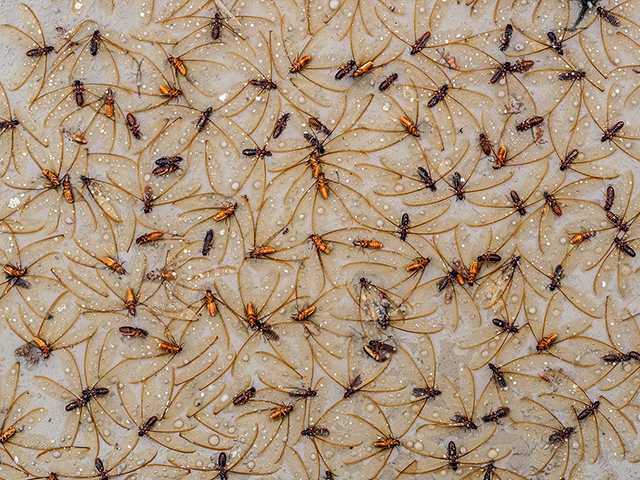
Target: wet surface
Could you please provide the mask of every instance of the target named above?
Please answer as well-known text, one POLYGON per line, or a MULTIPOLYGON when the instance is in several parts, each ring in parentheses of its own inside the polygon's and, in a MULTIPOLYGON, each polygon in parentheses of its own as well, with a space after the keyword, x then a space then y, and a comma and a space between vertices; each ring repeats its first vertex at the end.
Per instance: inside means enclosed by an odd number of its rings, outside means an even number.
POLYGON ((639 152, 640 3, 429 1, 402 6, 371 0, 240 2, 101 2, 7 3, 0 6, 0 174, 0 262, 3 268, 0 335, 0 478, 135 478, 202 479, 248 477, 291 479, 360 478, 595 479, 637 478, 640 352, 638 264, 640 201, 635 188, 639 152))

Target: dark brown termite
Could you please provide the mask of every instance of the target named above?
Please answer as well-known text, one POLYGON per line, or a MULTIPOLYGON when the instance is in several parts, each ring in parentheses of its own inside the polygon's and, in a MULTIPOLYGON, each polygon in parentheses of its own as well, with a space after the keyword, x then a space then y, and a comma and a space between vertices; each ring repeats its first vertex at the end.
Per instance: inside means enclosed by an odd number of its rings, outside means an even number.
POLYGON ((544 120, 544 118, 540 116, 536 116, 529 118, 522 122, 516 125, 516 131, 520 131, 518 132, 524 131, 530 129, 535 126, 541 124, 544 120))
POLYGON ((213 245, 213 243, 214 233, 212 229, 210 229, 206 232, 205 237, 203 243, 202 251, 202 255, 204 256, 208 256, 210 252, 213 245))
POLYGON ((500 39, 500 45, 499 50, 502 52, 506 51, 506 50, 509 46, 512 37, 513 31, 513 27, 511 24, 507 24, 505 27, 500 39))

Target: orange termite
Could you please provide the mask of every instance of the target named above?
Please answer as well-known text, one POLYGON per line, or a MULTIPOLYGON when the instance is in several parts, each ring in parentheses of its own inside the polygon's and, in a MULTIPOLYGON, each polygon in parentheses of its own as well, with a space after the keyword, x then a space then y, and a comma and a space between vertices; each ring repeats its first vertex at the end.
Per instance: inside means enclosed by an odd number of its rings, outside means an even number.
POLYGON ((378 362, 382 362, 386 360, 386 357, 383 355, 378 351, 369 345, 365 344, 362 349, 374 360, 378 362))
POLYGON ((246 320, 250 327, 255 327, 257 324, 257 315, 253 306, 252 302, 248 302, 247 304, 246 311, 246 320))
POLYGON ((420 258, 416 258, 413 262, 406 267, 406 270, 410 272, 416 272, 419 270, 423 269, 429 264, 430 260, 429 258, 421 257, 420 258))
POLYGON ((319 159, 315 154, 315 152, 312 152, 309 157, 308 161, 312 168, 312 173, 314 178, 318 178, 322 173, 319 159))
POLYGON ((290 69, 289 72, 292 73, 297 73, 301 71, 311 60, 311 56, 309 55, 304 55, 297 60, 292 64, 290 69))
POLYGON ((165 96, 171 98, 169 99, 175 98, 181 95, 182 95, 182 91, 178 89, 169 88, 169 87, 162 85, 160 85, 159 88, 160 92, 165 96))
POLYGON ((156 231, 157 232, 150 232, 142 235, 136 239, 136 244, 140 245, 152 242, 162 238, 163 234, 164 233, 160 232, 156 231))
POLYGON ((328 180, 325 178, 324 173, 321 172, 317 178, 317 182, 316 183, 317 187, 323 199, 328 199, 329 195, 328 184, 328 180))
POLYGON ((56 188, 61 184, 60 180, 56 174, 48 170, 44 169, 43 168, 42 173, 47 179, 50 183, 51 188, 56 188))
POLYGON ((420 136, 417 126, 410 120, 406 117, 401 115, 400 120, 400 121, 407 130, 408 132, 409 133, 415 137, 419 138, 420 136))
POLYGON ((108 88, 104 98, 104 103, 105 113, 109 118, 113 117, 114 111, 114 103, 115 103, 113 95, 113 91, 109 88, 108 88))
POLYGON ((216 303, 215 302, 215 298, 211 290, 206 290, 204 300, 205 304, 210 315, 212 316, 216 315, 217 311, 216 303))
POLYGON ((11 427, 6 430, 0 435, 0 443, 4 443, 16 433, 16 431, 15 427, 11 427))
POLYGON ((172 66, 184 76, 186 76, 186 68, 183 61, 177 58, 170 56, 167 59, 167 60, 171 66, 172 66))
POLYGON ((582 242, 595 236, 597 231, 593 230, 588 230, 586 231, 580 232, 575 234, 571 236, 570 241, 570 243, 574 245, 582 242))
POLYGON ((310 305, 304 309, 299 311, 290 318, 295 321, 303 321, 307 319, 316 311, 316 307, 314 305, 310 305))
POLYGON ((538 343, 536 347, 537 352, 538 351, 543 351, 549 349, 552 343, 557 339, 558 335, 556 334, 552 334, 550 335, 542 338, 538 343))
POLYGON ((507 150, 505 146, 501 145, 495 157, 495 160, 492 165, 494 169, 498 169, 505 165, 507 150))
POLYGON ((326 254, 330 254, 330 250, 326 243, 322 239, 319 235, 315 234, 310 234, 309 238, 312 242, 317 250, 321 251, 326 254))
POLYGON ((371 249, 380 249, 384 248, 382 242, 375 240, 354 240, 353 243, 354 246, 360 248, 362 251, 366 248, 371 249))
POLYGON ((277 409, 271 413, 270 413, 269 417, 274 420, 283 418, 290 414, 293 409, 293 406, 287 405, 286 405, 277 409))
POLYGON ((237 206, 237 203, 232 203, 230 202, 226 204, 225 208, 216 213, 213 217, 214 220, 219 221, 220 221, 234 214, 235 210, 237 206))
POLYGON ((372 61, 368 61, 360 67, 358 67, 354 73, 353 72, 352 77, 358 77, 363 75, 369 71, 373 66, 373 62, 372 61))
POLYGON ((400 441, 396 439, 392 438, 386 438, 388 439, 384 439, 378 440, 374 442, 374 446, 380 448, 387 449, 396 447, 400 445, 400 441))
POLYGON ((44 341, 38 337, 33 337, 33 341, 38 347, 41 350, 43 358, 47 358, 51 355, 51 350, 48 344, 44 341))
POLYGON ((112 270, 120 275, 125 275, 127 274, 126 270, 122 267, 122 265, 118 263, 113 259, 109 257, 103 257, 99 260, 112 270))
POLYGON ((72 189, 72 187, 69 174, 66 174, 62 177, 63 195, 68 203, 74 203, 74 199, 72 189))
POLYGON ((159 341, 157 345, 162 350, 168 353, 175 354, 176 354, 182 351, 182 346, 172 342, 159 341))
POLYGON ((136 301, 133 290, 131 288, 127 288, 125 305, 130 315, 135 316, 136 314, 136 301))
POLYGON ((258 258, 271 254, 275 253, 276 252, 275 248, 262 245, 254 248, 249 252, 248 256, 255 259, 258 258))
POLYGON ((74 142, 83 145, 87 144, 87 140, 86 139, 81 132, 73 132, 63 129, 63 134, 68 138, 74 142))
POLYGON ((467 281, 469 285, 473 285, 476 277, 479 272, 480 268, 480 262, 476 260, 471 265, 469 269, 467 277, 467 281))
POLYGON ((9 276, 12 277, 21 277, 25 275, 27 271, 27 268, 23 268, 21 269, 13 266, 9 264, 6 264, 2 266, 3 271, 9 276))

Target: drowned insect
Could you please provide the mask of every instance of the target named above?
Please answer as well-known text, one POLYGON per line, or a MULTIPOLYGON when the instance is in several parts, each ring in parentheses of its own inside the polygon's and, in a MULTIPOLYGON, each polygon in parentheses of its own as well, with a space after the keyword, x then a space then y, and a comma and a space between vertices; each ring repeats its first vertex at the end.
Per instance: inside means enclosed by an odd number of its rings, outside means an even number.
POLYGON ((554 393, 545 393, 539 396, 540 402, 549 408, 560 409, 571 408, 575 411, 585 456, 590 464, 597 460, 605 442, 609 450, 624 458, 626 450, 619 432, 627 431, 636 432, 635 428, 628 417, 603 396, 599 396, 597 401, 592 400, 581 387, 565 374, 555 370, 542 372, 539 376, 555 387, 554 393))
POLYGON ((54 51, 54 47, 46 44, 40 23, 30 7, 21 3, 15 9, 26 28, 22 31, 14 26, 6 24, 0 25, 0 32, 6 32, 8 36, 18 47, 27 49, 24 65, 15 72, 11 90, 17 90, 29 82, 26 89, 28 93, 26 100, 30 104, 40 93, 47 75, 47 57, 54 51))
POLYGON ((41 407, 29 411, 28 405, 32 399, 33 393, 26 391, 17 396, 18 379, 20 372, 20 363, 16 362, 3 373, 2 378, 3 390, 0 394, 0 405, 2 413, 0 417, 0 451, 3 451, 3 456, 9 456, 25 454, 24 448, 32 450, 43 450, 49 447, 51 440, 45 436, 31 432, 48 414, 48 409, 41 407))
POLYGON ((46 360, 57 350, 71 347, 85 341, 94 334, 96 328, 94 324, 80 328, 76 325, 81 312, 71 296, 70 292, 66 292, 55 299, 43 317, 35 316, 33 312, 21 306, 19 308, 20 314, 19 318, 9 322, 9 327, 26 343, 16 349, 15 353, 17 357, 24 358, 30 366, 36 365, 41 360, 46 360), (66 305, 65 310, 60 307, 66 305))

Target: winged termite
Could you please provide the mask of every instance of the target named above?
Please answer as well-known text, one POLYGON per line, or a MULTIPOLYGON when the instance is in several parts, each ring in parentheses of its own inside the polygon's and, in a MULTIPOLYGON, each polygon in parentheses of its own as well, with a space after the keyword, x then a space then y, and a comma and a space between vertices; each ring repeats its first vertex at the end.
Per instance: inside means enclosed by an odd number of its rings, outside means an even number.
POLYGON ((488 364, 504 349, 508 349, 510 342, 520 342, 519 338, 515 339, 514 335, 526 325, 519 325, 516 323, 517 315, 510 314, 509 310, 505 307, 503 315, 507 319, 499 318, 493 318, 491 321, 492 325, 482 329, 474 331, 472 335, 468 335, 458 343, 459 347, 466 350, 470 350, 473 355, 470 365, 473 370, 481 368, 488 364))
MULTIPOLYGON (((173 293, 175 288, 176 293, 184 288, 197 288, 204 282, 211 278, 229 274, 235 272, 235 267, 225 266, 214 267, 210 258, 200 256, 201 241, 183 243, 179 239, 181 248, 174 253, 169 248, 166 252, 164 264, 158 268, 153 269, 147 273, 146 280, 155 284, 155 294, 149 297, 146 303, 150 308, 154 308, 158 310, 174 314, 185 311, 184 303, 173 293), (163 289, 164 296, 159 292, 163 289)), ((170 247, 170 238, 164 243, 170 247)))
POLYGON ((58 55, 51 68, 66 68, 67 63, 71 64, 69 71, 69 80, 82 77, 83 72, 91 72, 101 67, 102 73, 100 79, 114 85, 118 85, 120 81, 119 69, 124 67, 117 62, 126 61, 124 57, 132 58, 131 50, 137 49, 124 35, 114 31, 106 31, 100 30, 97 23, 92 20, 85 20, 68 34, 68 40, 58 50, 58 55))
POLYGON ((4 24, 0 26, 0 31, 6 32, 11 40, 21 48, 26 48, 26 63, 15 72, 13 84, 11 89, 16 90, 24 86, 28 81, 27 91, 29 91, 27 102, 30 102, 39 95, 47 75, 47 56, 53 52, 54 47, 46 44, 41 26, 37 18, 31 8, 25 4, 19 4, 16 9, 26 27, 24 31, 17 28, 15 26, 4 24))
POLYGON ((435 193, 442 184, 441 180, 456 166, 445 166, 446 170, 441 171, 432 164, 423 148, 417 142, 409 145, 411 149, 409 155, 417 160, 417 166, 407 166, 405 160, 385 158, 381 159, 382 167, 368 163, 356 165, 381 184, 373 191, 376 195, 384 197, 398 197, 413 196, 416 192, 424 191, 428 196, 429 192, 435 193), (393 189, 388 188, 391 182, 395 185, 393 189))
POLYGON ((119 223, 123 221, 123 219, 111 200, 111 198, 117 199, 119 195, 110 192, 111 190, 107 183, 81 174, 80 179, 94 201, 100 209, 108 218, 114 222, 119 223))
POLYGON ((157 66, 149 57, 143 55, 139 55, 140 61, 134 58, 138 64, 141 75, 144 69, 144 77, 149 78, 153 80, 150 85, 144 84, 144 93, 140 95, 139 101, 132 105, 133 108, 127 107, 131 114, 151 112, 168 105, 174 100, 176 100, 175 104, 179 105, 183 103, 190 105, 191 98, 193 93, 191 90, 184 92, 182 90, 175 73, 167 59, 166 51, 159 46, 157 56, 165 60, 157 66))
POLYGON ((442 400, 441 396, 442 392, 441 387, 442 380, 436 378, 436 362, 433 344, 427 335, 422 335, 418 339, 422 353, 420 359, 414 359, 407 350, 399 345, 396 347, 397 351, 394 355, 394 362, 401 365, 409 377, 407 382, 408 388, 399 392, 392 398, 385 396, 376 396, 376 400, 380 406, 400 407, 404 405, 410 407, 413 414, 421 415, 422 410, 435 404, 441 404, 442 400))
POLYGON ((44 450, 50 447, 51 439, 31 432, 47 415, 47 409, 41 407, 28 412, 28 406, 32 399, 32 393, 26 391, 17 396, 18 379, 20 372, 20 363, 15 363, 3 373, 2 380, 3 389, 0 395, 0 420, 0 451, 14 458, 19 455, 27 453, 22 449, 44 450))
POLYGON ((602 369, 597 372, 600 378, 597 384, 602 391, 609 391, 617 387, 623 386, 620 396, 615 403, 619 408, 623 408, 632 402, 637 394, 639 388, 634 384, 640 370, 639 357, 635 351, 640 332, 637 322, 633 317, 625 318, 629 311, 619 311, 610 296, 606 298, 605 316, 608 336, 610 344, 600 349, 602 369))
POLYGON ((73 304, 71 292, 66 292, 57 297, 43 316, 37 316, 23 307, 19 307, 20 317, 8 323, 11 329, 26 343, 16 349, 16 356, 24 358, 29 366, 33 366, 41 360, 46 360, 57 350, 74 346, 87 340, 95 331, 96 327, 92 325, 80 327, 77 323, 81 313, 77 306, 73 304), (64 304, 68 308, 61 308, 64 304))
MULTIPOLYGON (((83 125, 82 136, 87 144, 90 140, 92 148, 99 151, 112 152, 116 144, 128 146, 132 145, 132 134, 127 121, 127 116, 120 105, 131 93, 128 89, 107 86, 101 90, 99 84, 94 84, 91 90, 96 99, 90 102, 85 102, 82 107, 75 109, 61 119, 59 124, 66 126, 83 125)), ((56 111, 56 118, 60 116, 56 111)))
MULTIPOLYGON (((483 154, 487 155, 493 169, 499 169, 503 167, 511 167, 534 163, 541 162, 552 153, 551 145, 541 146, 540 135, 535 134, 526 136, 514 134, 513 130, 519 131, 528 129, 522 126, 527 124, 530 129, 535 122, 542 123, 539 115, 517 123, 516 115, 510 115, 505 118, 494 118, 485 111, 482 115, 483 132, 480 137, 479 142, 483 154)), ((545 141, 543 145, 549 143, 545 141)))
POLYGON ((540 259, 533 260, 529 258, 523 257, 525 261, 522 266, 526 273, 525 278, 528 284, 532 285, 537 295, 546 297, 545 290, 552 292, 556 290, 562 294, 562 296, 580 311, 593 318, 601 318, 603 313, 601 309, 590 299, 585 296, 584 293, 575 288, 564 283, 565 278, 572 273, 575 266, 570 263, 568 269, 566 263, 566 256, 561 262, 552 267, 553 259, 546 258, 544 263, 548 266, 539 265, 540 259), (545 285, 540 275, 548 279, 549 283, 545 285), (550 273, 546 273, 547 268, 550 273))
MULTIPOLYGON (((143 254, 135 258, 131 273, 128 277, 128 281, 124 281, 121 277, 110 274, 108 270, 98 270, 97 274, 107 288, 114 295, 102 296, 102 292, 98 290, 99 295, 86 296, 74 291, 79 298, 78 303, 81 307, 93 312, 117 312, 125 310, 130 316, 135 317, 140 306, 146 307, 145 301, 158 290, 152 282, 145 282, 146 258, 143 254)), ((54 271, 57 277, 64 278, 64 273, 54 271)), ((70 271, 71 276, 77 278, 77 273, 70 271)))
POLYGON ((231 52, 244 78, 249 78, 244 83, 244 87, 227 102, 226 107, 229 116, 236 116, 249 109, 252 119, 251 126, 247 128, 249 134, 253 133, 267 112, 272 93, 279 96, 278 85, 273 79, 274 67, 272 56, 271 35, 268 39, 260 32, 260 45, 268 51, 256 57, 260 65, 266 62, 262 59, 267 58, 266 65, 262 67, 264 71, 255 64, 243 56, 234 52, 231 52), (265 104, 260 107, 260 103, 265 104))
POLYGON ((524 82, 515 74, 521 74, 531 69, 534 65, 534 61, 521 59, 514 62, 508 61, 502 62, 487 53, 490 39, 484 35, 477 35, 465 41, 465 45, 474 51, 472 63, 474 67, 458 74, 451 81, 456 87, 474 89, 478 85, 485 82, 495 86, 493 88, 503 89, 504 98, 509 98, 513 95, 517 97, 526 105, 535 108, 535 103, 532 96, 524 82))
MULTIPOLYGON (((441 393, 437 401, 431 402, 427 408, 420 408, 419 416, 430 423, 420 426, 416 433, 426 430, 433 431, 436 436, 441 429, 459 428, 470 430, 484 429, 486 425, 482 424, 479 418, 476 418, 477 401, 475 397, 475 384, 471 370, 467 368, 462 368, 459 373, 458 388, 447 378, 443 377, 438 389, 441 393)), ((416 391, 412 392, 418 401, 423 399, 415 393, 424 393, 416 391)))
POLYGON ((234 40, 240 40, 255 56, 255 52, 251 43, 246 40, 242 30, 243 25, 262 32, 273 26, 273 21, 258 16, 244 15, 235 16, 219 8, 216 12, 209 16, 201 15, 174 16, 162 22, 165 26, 175 28, 186 26, 190 32, 181 38, 174 48, 177 52, 184 51, 192 48, 196 48, 211 43, 224 42, 227 35, 233 36, 234 40))
MULTIPOLYGON (((359 306, 360 319, 361 327, 365 336, 370 339, 379 338, 380 334, 385 334, 389 327, 402 331, 417 333, 433 333, 442 329, 442 325, 436 321, 426 323, 420 320, 434 312, 438 308, 429 300, 417 300, 414 305, 398 297, 391 292, 373 284, 367 277, 360 277, 358 284, 354 289, 358 295, 356 301, 359 306)), ((417 288, 410 292, 409 296, 416 296, 417 288)), ((416 299, 423 299, 419 295, 416 299)))
MULTIPOLYGON (((592 119, 601 131, 600 142, 604 144, 606 142, 610 149, 616 150, 615 147, 634 159, 638 160, 638 156, 635 148, 640 138, 637 128, 632 119, 627 117, 621 118, 625 113, 623 109, 625 105, 622 103, 628 94, 626 88, 621 91, 619 87, 620 83, 618 80, 608 92, 606 108, 602 108, 596 99, 600 96, 593 95, 585 96, 584 98, 587 109, 592 119)), ((622 71, 618 74, 623 77, 627 72, 622 71)))
POLYGON ((346 415, 355 422, 352 426, 363 441, 359 446, 353 447, 351 457, 343 462, 347 465, 352 465, 367 462, 358 470, 369 477, 376 478, 383 471, 389 461, 394 449, 406 448, 402 439, 412 426, 418 416, 406 425, 399 426, 394 423, 393 428, 387 417, 371 397, 365 395, 364 400, 373 407, 367 410, 366 418, 350 413, 346 415))
POLYGON ((345 341, 352 333, 347 324, 336 322, 336 316, 350 299, 344 286, 340 286, 327 291, 315 298, 300 297, 296 291, 295 302, 291 302, 287 307, 276 312, 272 318, 273 328, 279 335, 282 341, 274 345, 276 352, 285 362, 298 368, 302 368, 303 362, 308 358, 328 355, 338 358, 344 358, 345 352, 345 341), (292 356, 293 351, 298 353, 292 356))
POLYGON ((61 446, 72 446, 81 431, 84 444, 96 452, 101 439, 110 445, 114 443, 115 425, 111 417, 117 410, 114 406, 114 401, 110 393, 110 389, 105 386, 108 382, 106 375, 110 373, 101 369, 100 364, 104 361, 110 364, 114 352, 102 351, 100 346, 104 336, 94 334, 87 343, 86 350, 90 354, 85 358, 84 371, 82 376, 75 359, 69 350, 65 349, 59 350, 57 357, 65 369, 65 383, 68 388, 49 378, 40 376, 34 378, 34 384, 55 400, 61 401, 65 406, 65 421, 59 432, 61 446), (99 349, 97 357, 92 354, 94 347, 99 349))
POLYGON ((86 168, 87 159, 86 150, 77 150, 73 153, 65 149, 60 158, 50 162, 39 159, 38 155, 32 156, 33 162, 39 169, 34 179, 33 164, 24 165, 24 170, 13 176, 7 176, 4 180, 7 185, 18 190, 38 192, 22 205, 21 217, 34 225, 42 212, 47 211, 45 225, 50 233, 57 231, 61 225, 65 234, 72 234, 75 229, 76 213, 91 215, 88 211, 88 206, 79 195, 79 190, 72 184, 72 178, 77 178, 77 175, 83 173, 86 168), (76 199, 80 204, 76 205, 76 199))
MULTIPOLYGON (((401 100, 395 98, 390 94, 384 92, 375 96, 375 103, 370 107, 372 111, 382 109, 381 113, 368 116, 363 123, 361 130, 368 135, 377 135, 374 142, 370 142, 373 147, 369 151, 374 152, 400 144, 412 144, 419 138, 425 138, 429 144, 428 149, 437 148, 443 152, 447 147, 455 145, 457 136, 453 130, 438 125, 437 120, 431 108, 427 109, 424 118, 424 122, 420 122, 420 102, 422 95, 412 78, 410 85, 397 85, 389 89, 390 92, 400 91, 402 98, 401 100), (398 102, 402 100, 402 105, 398 102)), ((418 75, 420 71, 413 66, 405 69, 418 75)), ((459 146, 458 150, 465 148, 459 146)), ((456 151, 455 158, 459 155, 456 151)))
POLYGON ((273 464, 265 462, 246 461, 245 458, 255 446, 257 437, 259 432, 258 428, 253 428, 250 437, 243 442, 239 442, 230 444, 228 453, 222 451, 212 458, 201 454, 181 455, 170 455, 168 459, 170 463, 178 467, 196 471, 202 476, 203 480, 208 480, 228 478, 231 473, 239 475, 251 475, 258 476, 272 474, 279 470, 279 467, 273 464))
POLYGON ((180 182, 180 178, 173 182, 169 181, 155 181, 151 178, 147 183, 144 179, 144 175, 138 175, 138 163, 123 157, 117 157, 118 167, 108 171, 107 175, 115 187, 122 189, 129 196, 139 200, 142 204, 142 214, 136 213, 137 221, 148 228, 162 231, 168 234, 176 229, 174 221, 170 220, 168 215, 151 214, 154 208, 160 208, 162 212, 168 208, 161 208, 185 199, 196 194, 200 189, 201 185, 194 185, 189 182, 180 182))
POLYGON ((239 255, 243 260, 245 255, 245 239, 243 230, 245 226, 245 215, 250 206, 242 196, 235 199, 230 199, 218 194, 189 195, 175 204, 180 207, 182 213, 177 218, 177 224, 181 231, 185 231, 186 238, 196 240, 202 245, 202 240, 209 229, 213 230, 213 244, 208 256, 215 263, 220 263, 226 257, 239 255))
MULTIPOLYGON (((553 356, 568 364, 576 365, 582 373, 581 377, 585 381, 593 375, 587 368, 601 364, 601 352, 605 345, 601 342, 583 335, 590 327, 593 320, 588 317, 577 317, 575 313, 563 306, 565 299, 557 291, 549 301, 543 319, 542 314, 544 307, 540 305, 531 296, 526 299, 527 326, 535 338, 535 351, 532 355, 546 355, 553 356), (567 321, 566 317, 572 319, 567 321)), ((521 337, 518 341, 525 342, 521 337)))
POLYGON ((3 224, 1 228, 0 243, 0 262, 5 277, 4 281, 0 283, 2 303, 17 306, 22 302, 16 302, 16 296, 9 291, 15 292, 29 307, 34 313, 46 312, 52 301, 47 296, 53 293, 56 297, 62 293, 61 285, 55 280, 46 276, 53 262, 58 262, 60 257, 58 250, 63 239, 62 235, 40 239, 19 249, 17 240, 9 225, 3 224), (31 288, 37 284, 39 288, 31 288))
MULTIPOLYGON (((56 467, 59 477, 98 480, 105 480, 122 476, 132 475, 148 475, 152 472, 161 470, 166 477, 171 480, 178 480, 187 475, 188 470, 170 466, 151 463, 157 454, 157 449, 152 447, 141 451, 132 452, 127 449, 126 455, 120 448, 114 447, 106 457, 102 456, 104 460, 94 455, 98 455, 98 451, 92 451, 89 458, 96 458, 89 462, 79 461, 62 463, 56 467)), ((123 439, 123 445, 130 445, 133 437, 123 439)), ((53 454, 40 457, 44 460, 54 458, 53 454)))
POLYGON ((324 87, 312 79, 310 75, 310 70, 316 69, 313 64, 318 61, 317 57, 311 55, 307 52, 313 44, 317 40, 313 38, 306 40, 301 49, 298 47, 304 43, 304 38, 294 38, 295 33, 298 29, 292 29, 284 33, 288 22, 287 13, 282 13, 278 11, 280 18, 280 39, 276 40, 271 40, 272 32, 270 32, 270 44, 279 48, 284 55, 277 53, 273 53, 275 70, 279 77, 283 79, 288 79, 295 91, 300 93, 306 99, 320 106, 329 106, 322 90, 324 87), (297 44, 299 52, 294 59, 291 52, 293 49, 292 43, 297 44))
POLYGON ((419 298, 423 295, 435 296, 436 302, 436 308, 440 310, 440 323, 444 324, 443 320, 452 327, 453 332, 457 329, 460 318, 465 318, 470 321, 479 324, 481 319, 478 309, 471 300, 471 296, 464 287, 467 280, 467 270, 458 258, 452 258, 451 261, 447 260, 447 253, 443 253, 445 238, 439 234, 434 236, 434 242, 431 248, 434 252, 432 264, 437 256, 442 266, 442 275, 432 279, 421 285, 414 291, 413 296, 419 298))
POLYGON ((624 459, 626 449, 620 435, 623 431, 636 433, 636 429, 627 416, 604 397, 600 396, 594 401, 568 376, 556 370, 548 372, 542 372, 541 377, 555 387, 554 393, 545 393, 539 396, 542 404, 564 408, 571 407, 575 412, 587 462, 594 463, 598 458, 605 439, 609 450, 624 459))
POLYGON ((304 420, 298 411, 298 402, 293 399, 286 394, 269 388, 265 388, 257 391, 251 402, 237 407, 241 413, 236 420, 240 425, 245 421, 263 417, 267 419, 263 424, 265 430, 254 446, 257 450, 256 455, 267 454, 276 464, 284 453, 284 449, 296 431, 302 431, 301 427, 304 420))
POLYGON ((327 356, 316 356, 319 365, 342 389, 342 399, 348 399, 361 393, 397 392, 405 387, 402 379, 390 379, 386 377, 383 383, 378 382, 381 376, 392 363, 388 362, 371 362, 364 358, 353 335, 349 342, 346 374, 344 366, 339 363, 335 357, 327 356))
MULTIPOLYGON (((621 50, 627 52, 633 49, 633 41, 627 43, 623 41, 615 42, 610 37, 622 40, 636 38, 640 27, 633 13, 635 6, 634 2, 624 1, 614 5, 609 9, 587 2, 583 2, 583 8, 588 10, 589 15, 588 19, 580 28, 580 41, 583 51, 589 62, 601 65, 605 62, 610 62, 615 65, 615 60, 620 57, 621 50), (601 45, 600 52, 592 52, 589 47, 597 42, 601 45), (590 27, 597 19, 600 29, 590 27)), ((572 28, 576 29, 577 25, 572 28)))
MULTIPOLYGON (((118 394, 128 418, 121 426, 137 432, 138 439, 146 437, 157 443, 166 447, 171 450, 182 453, 194 453, 198 448, 180 436, 181 433, 192 430, 196 426, 192 420, 181 420, 176 424, 175 412, 171 411, 173 404, 171 399, 174 385, 174 375, 173 370, 164 370, 144 381, 142 388, 141 400, 137 400, 134 392, 126 385, 119 385, 118 394), (168 382, 169 388, 163 385, 168 382)), ((135 439, 131 444, 135 446, 135 439)))
MULTIPOLYGON (((542 52, 554 52, 560 56, 564 56, 567 46, 563 44, 578 34, 570 31, 566 28, 569 20, 569 10, 567 9, 565 14, 565 18, 554 19, 553 24, 521 24, 519 19, 512 19, 513 27, 529 41, 517 52, 519 56, 526 56, 542 52)), ((509 56, 517 56, 513 54, 506 54, 509 56)))
POLYGON ((431 194, 428 199, 423 199, 419 197, 405 201, 404 203, 411 206, 420 206, 431 205, 446 201, 453 198, 457 201, 468 200, 476 203, 470 199, 486 196, 486 191, 496 187, 508 181, 513 176, 514 172, 509 172, 505 170, 491 172, 490 174, 473 176, 477 171, 478 157, 474 159, 465 159, 469 146, 468 141, 465 150, 461 157, 459 165, 460 169, 455 169, 452 175, 448 176, 443 176, 442 180, 447 184, 449 188, 439 190, 435 195, 431 194))
MULTIPOLYGON (((134 338, 122 338, 125 350, 121 355, 126 359, 114 368, 117 375, 127 378, 130 383, 140 383, 154 376, 164 369, 174 371, 176 385, 183 383, 192 379, 208 366, 208 360, 212 357, 217 359, 216 348, 217 335, 213 334, 211 326, 206 322, 184 322, 178 319, 165 326, 158 317, 145 309, 138 313, 138 319, 149 333, 146 337, 134 338), (133 364, 136 368, 132 369, 133 364)), ((122 336, 118 331, 113 331, 113 335, 122 336)))
POLYGON ((521 429, 526 429, 534 434, 537 442, 543 446, 536 448, 526 468, 527 474, 535 476, 543 473, 556 476, 562 476, 567 475, 572 465, 582 460, 583 456, 583 446, 578 438, 579 428, 576 420, 572 418, 570 422, 564 423, 548 409, 541 404, 525 397, 521 404, 523 420, 513 423, 517 432, 521 429))
POLYGON ((398 85, 397 88, 415 89, 419 99, 428 98, 426 105, 434 119, 437 128, 444 132, 451 132, 453 144, 457 144, 457 134, 461 128, 478 128, 476 118, 470 109, 480 108, 486 111, 492 107, 493 101, 490 97, 468 89, 457 87, 449 78, 443 70, 435 66, 427 70, 416 69, 413 65, 406 63, 406 69, 410 69, 412 73, 411 81, 413 85, 398 85))
POLYGON ((554 145, 554 149, 559 160, 559 170, 562 171, 572 170, 588 177, 602 179, 615 178, 618 173, 613 169, 608 168, 608 165, 601 163, 593 163, 608 157, 613 153, 609 148, 605 148, 601 145, 594 145, 584 148, 580 148, 585 141, 589 128, 589 123, 586 118, 580 120, 578 127, 572 130, 570 138, 564 150, 558 142, 552 138, 554 145))
POLYGON ((401 479, 410 478, 411 475, 445 471, 449 469, 456 472, 459 468, 464 475, 466 469, 470 473, 491 461, 496 461, 506 457, 510 454, 511 448, 505 446, 498 448, 485 445, 495 433, 495 426, 479 437, 465 440, 466 447, 460 449, 454 440, 448 442, 446 449, 428 440, 421 442, 428 445, 427 451, 432 453, 427 454, 411 448, 412 451, 430 459, 427 465, 419 468, 416 460, 402 470, 396 478, 401 479), (474 461, 468 461, 465 457, 470 454, 474 461), (490 447, 493 451, 489 451, 490 447))
POLYGON ((48 146, 48 139, 44 138, 44 133, 41 128, 28 113, 21 111, 19 117, 11 109, 7 95, 1 83, 0 84, 0 159, 0 171, 4 176, 12 160, 17 171, 21 170, 19 162, 28 155, 27 148, 30 146, 36 146, 26 139, 22 132, 26 132, 31 138, 44 147, 48 146))

